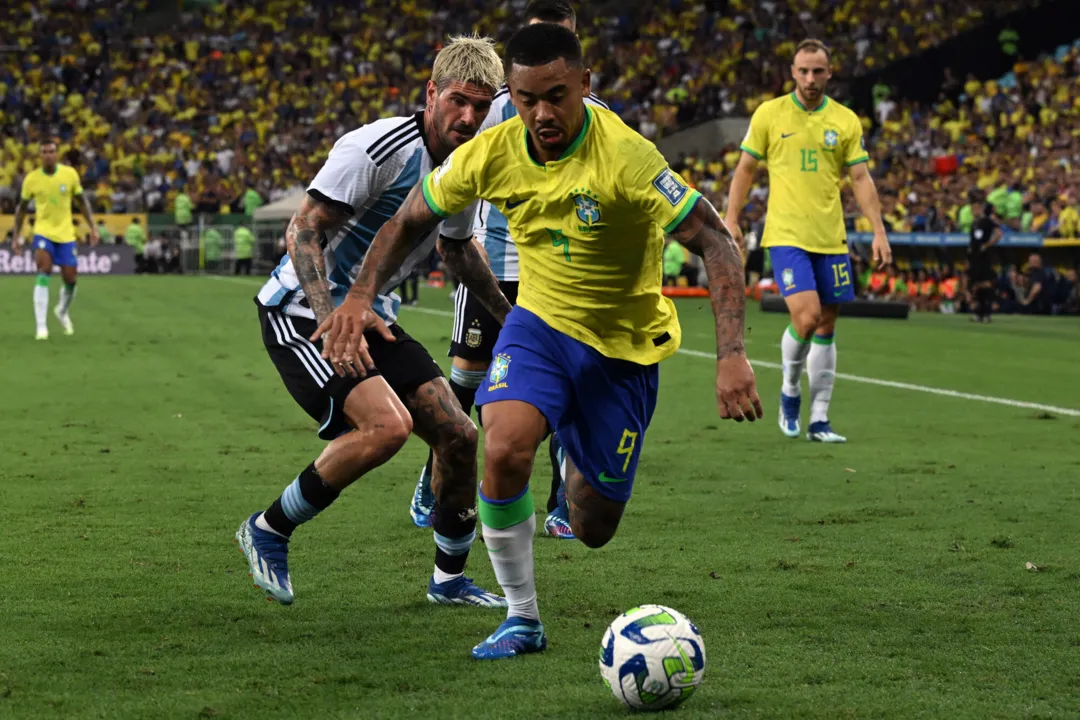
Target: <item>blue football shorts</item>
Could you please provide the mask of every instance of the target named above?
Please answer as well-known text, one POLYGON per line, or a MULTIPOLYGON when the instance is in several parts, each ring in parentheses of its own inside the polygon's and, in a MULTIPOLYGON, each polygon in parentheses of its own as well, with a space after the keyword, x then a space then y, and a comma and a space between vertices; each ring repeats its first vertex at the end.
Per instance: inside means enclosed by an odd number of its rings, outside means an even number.
POLYGON ((528 403, 540 411, 557 434, 568 456, 600 495, 624 504, 630 498, 645 433, 656 407, 659 379, 658 364, 642 365, 623 360, 608 358, 595 349, 552 328, 535 314, 517 305, 513 309, 499 335, 487 377, 476 393, 476 406, 510 400, 528 403))
POLYGON ((831 254, 813 253, 796 247, 786 246, 775 246, 768 248, 776 282, 782 296, 786 297, 796 293, 813 290, 817 292, 822 305, 836 304, 855 300, 855 291, 850 260, 847 254, 831 254))

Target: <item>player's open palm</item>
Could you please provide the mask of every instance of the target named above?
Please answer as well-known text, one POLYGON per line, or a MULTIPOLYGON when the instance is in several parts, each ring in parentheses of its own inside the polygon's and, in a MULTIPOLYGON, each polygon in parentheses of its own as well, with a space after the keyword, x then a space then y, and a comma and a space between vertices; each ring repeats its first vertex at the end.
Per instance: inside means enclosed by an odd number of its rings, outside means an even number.
POLYGON ((330 361, 339 375, 366 375, 366 370, 376 369, 363 334, 368 330, 375 330, 390 343, 396 339, 384 321, 375 312, 369 303, 363 300, 347 296, 344 302, 327 317, 310 338, 314 342, 321 337, 323 341, 322 357, 330 361))
POLYGON ((756 379, 750 363, 743 353, 729 355, 717 361, 716 395, 721 419, 733 419, 740 423, 744 419, 752 421, 764 417, 763 409, 756 387, 756 379))

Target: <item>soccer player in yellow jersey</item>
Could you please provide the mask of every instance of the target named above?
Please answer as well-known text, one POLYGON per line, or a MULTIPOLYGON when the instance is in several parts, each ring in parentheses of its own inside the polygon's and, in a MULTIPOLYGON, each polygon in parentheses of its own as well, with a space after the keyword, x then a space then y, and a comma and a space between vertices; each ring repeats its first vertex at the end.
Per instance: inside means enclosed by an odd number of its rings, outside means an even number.
POLYGON ((721 418, 754 419, 763 415, 743 343, 745 290, 739 249, 712 206, 671 170, 655 146, 627 127, 613 112, 583 103, 591 88, 577 37, 566 27, 544 22, 521 28, 506 45, 507 83, 518 114, 458 148, 416 188, 375 237, 349 296, 312 337, 323 336, 325 354, 345 362, 363 356, 362 330, 381 325, 372 310, 373 299, 420 238, 446 216, 462 211, 479 196, 503 212, 519 251, 520 281, 516 307, 511 310, 488 266, 473 249, 469 264, 456 260, 469 252, 469 243, 441 241, 441 252, 458 267, 463 282, 503 325, 488 375, 476 394, 485 431, 484 474, 478 507, 486 546, 509 605, 508 618, 496 632, 472 649, 476 659, 497 659, 543 650, 547 643, 538 610, 531 555, 536 513, 528 485, 537 448, 548 433, 556 430, 575 469, 566 479, 571 525, 576 537, 590 547, 601 547, 613 536, 629 499, 641 450, 657 397, 658 363, 676 352, 682 336, 673 303, 661 294, 661 263, 665 231, 705 259, 717 335, 716 394, 721 418))
POLYGON ((34 310, 36 322, 36 340, 48 339, 47 315, 49 297, 48 282, 54 264, 60 266, 63 285, 55 313, 66 335, 73 335, 73 325, 68 312, 75 295, 77 274, 76 237, 72 216, 72 203, 77 198, 89 227, 92 245, 98 243, 98 232, 89 202, 84 196, 79 176, 74 168, 58 163, 58 144, 50 140, 41 144, 42 167, 29 173, 23 181, 20 199, 16 209, 13 235, 16 252, 22 244, 20 235, 27 203, 33 200, 35 211, 33 244, 38 272, 33 295, 34 310))
POLYGON ((763 103, 753 114, 729 192, 726 224, 741 242, 738 221, 759 161, 767 162, 770 185, 763 241, 792 320, 782 339, 783 381, 779 414, 779 427, 788 438, 800 436, 800 381, 805 363, 810 379, 811 411, 807 437, 812 441, 843 443, 846 439, 832 430, 828 416, 836 369, 835 326, 841 302, 854 300, 853 276, 849 260, 839 187, 845 168, 850 173, 855 197, 874 230, 873 257, 880 268, 891 261, 891 252, 882 221, 879 199, 869 171, 861 124, 855 113, 826 97, 825 88, 831 75, 829 49, 820 41, 809 39, 798 44, 792 66, 795 92, 763 103))

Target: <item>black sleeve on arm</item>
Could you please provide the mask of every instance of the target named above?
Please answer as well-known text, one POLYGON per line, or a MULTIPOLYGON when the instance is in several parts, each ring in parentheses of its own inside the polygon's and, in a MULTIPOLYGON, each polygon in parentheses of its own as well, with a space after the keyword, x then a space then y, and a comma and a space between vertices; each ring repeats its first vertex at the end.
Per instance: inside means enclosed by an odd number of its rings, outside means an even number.
POLYGON ((306 191, 311 197, 341 212, 350 217, 355 214, 353 207, 345 202, 331 198, 316 189, 310 189, 306 191))

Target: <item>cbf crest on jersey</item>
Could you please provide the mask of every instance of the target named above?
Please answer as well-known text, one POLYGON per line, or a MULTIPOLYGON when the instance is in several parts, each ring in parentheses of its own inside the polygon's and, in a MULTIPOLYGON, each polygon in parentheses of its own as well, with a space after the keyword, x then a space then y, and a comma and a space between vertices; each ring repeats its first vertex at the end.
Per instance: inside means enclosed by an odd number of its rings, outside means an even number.
POLYGON ((573 190, 571 197, 574 202, 576 210, 576 214, 579 220, 589 226, 599 223, 601 220, 601 210, 599 202, 591 192, 586 189, 579 188, 573 190))
POLYGON ((59 190, 62 195, 63 194, 67 192, 67 185, 62 183, 59 187, 59 190))
POLYGON ((505 353, 500 353, 494 358, 489 371, 489 380, 491 385, 487 390, 492 391, 507 387, 505 380, 508 374, 509 366, 511 359, 510 355, 505 353))
POLYGON ((827 129, 824 134, 824 144, 827 149, 834 149, 838 146, 839 136, 838 132, 832 129, 827 129))
POLYGON ((785 268, 782 272, 781 277, 785 290, 790 290, 794 285, 794 273, 792 268, 785 268))

